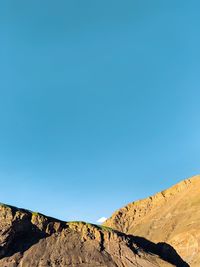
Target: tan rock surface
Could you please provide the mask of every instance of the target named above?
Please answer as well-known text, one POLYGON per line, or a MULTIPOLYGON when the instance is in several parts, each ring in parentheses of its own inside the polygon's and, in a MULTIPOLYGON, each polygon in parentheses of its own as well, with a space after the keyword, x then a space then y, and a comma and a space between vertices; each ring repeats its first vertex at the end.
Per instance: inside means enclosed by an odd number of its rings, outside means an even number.
POLYGON ((75 222, 67 223, 36 213, 4 205, 0 205, 0 267, 44 267, 48 266, 55 267, 108 267, 154 267, 158 266, 167 267, 173 266, 159 257, 160 249, 155 244, 147 242, 148 248, 145 244, 144 240, 138 240, 131 236, 127 236, 123 234, 107 228, 81 222, 75 222))
POLYGON ((131 203, 115 212, 111 218, 106 221, 104 225, 108 226, 128 234, 130 234, 142 236, 156 243, 159 242, 165 242, 173 246, 181 257, 192 267, 200 267, 200 177, 199 175, 183 181, 174 186, 151 197, 131 203))

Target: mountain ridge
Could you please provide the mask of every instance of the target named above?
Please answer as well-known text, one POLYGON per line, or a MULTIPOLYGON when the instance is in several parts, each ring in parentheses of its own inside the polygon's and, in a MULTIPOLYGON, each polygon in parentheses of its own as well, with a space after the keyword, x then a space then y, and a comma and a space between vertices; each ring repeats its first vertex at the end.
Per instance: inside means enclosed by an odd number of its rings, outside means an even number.
POLYGON ((64 222, 42 214, 23 209, 19 209, 10 205, 0 204, 0 267, 44 267, 48 266, 57 267, 57 266, 64 267, 70 266, 71 267, 135 267, 139 266, 148 267, 153 267, 160 266, 165 267, 176 266, 168 259, 168 255, 172 253, 175 257, 177 262, 180 262, 180 258, 173 249, 165 244, 156 245, 149 241, 121 233, 104 226, 100 226, 82 222, 64 222))
POLYGON ((200 219, 200 214, 198 211, 200 207, 200 175, 197 175, 184 180, 163 191, 159 192, 154 195, 147 198, 132 202, 113 213, 113 215, 103 224, 128 234, 130 234, 142 236, 155 243, 160 242, 166 242, 174 247, 182 258, 192 266, 200 266, 200 252, 199 248, 200 240, 200 231, 198 226, 200 219))

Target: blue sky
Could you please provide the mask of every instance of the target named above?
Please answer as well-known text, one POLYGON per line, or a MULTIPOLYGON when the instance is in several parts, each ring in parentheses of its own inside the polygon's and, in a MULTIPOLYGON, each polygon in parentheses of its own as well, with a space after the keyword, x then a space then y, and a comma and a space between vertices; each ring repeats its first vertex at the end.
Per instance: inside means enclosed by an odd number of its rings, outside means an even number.
POLYGON ((122 1, 87 1, 46 1, 15 1, 7 0, 0 3, 0 169, 1 202, 42 212, 66 220, 83 220, 95 222, 101 216, 109 216, 113 211, 129 202, 149 195, 166 188, 180 180, 200 172, 199 154, 200 150, 200 75, 200 37, 199 1, 138 1, 134 0, 122 1))

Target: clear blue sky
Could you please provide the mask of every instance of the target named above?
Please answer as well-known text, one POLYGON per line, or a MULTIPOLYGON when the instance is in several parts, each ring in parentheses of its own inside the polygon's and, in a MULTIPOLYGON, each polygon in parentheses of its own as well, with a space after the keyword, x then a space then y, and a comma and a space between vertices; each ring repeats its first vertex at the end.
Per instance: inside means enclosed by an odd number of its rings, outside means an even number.
POLYGON ((108 216, 116 209, 131 201, 145 197, 160 190, 164 189, 182 179, 200 172, 200 22, 199 14, 200 1, 156 1, 129 0, 125 1, 89 0, 81 1, 23 0, 16 1, 7 0, 0 3, 0 161, 0 184, 1 192, 0 201, 41 212, 66 220, 83 220, 95 222, 101 216, 108 216))

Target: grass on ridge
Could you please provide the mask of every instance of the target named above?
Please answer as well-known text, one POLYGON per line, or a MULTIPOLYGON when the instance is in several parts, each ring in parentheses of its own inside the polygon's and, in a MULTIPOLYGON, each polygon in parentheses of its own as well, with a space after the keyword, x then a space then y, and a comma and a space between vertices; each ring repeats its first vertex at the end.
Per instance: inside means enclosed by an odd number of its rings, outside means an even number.
POLYGON ((108 231, 115 231, 111 228, 106 226, 100 225, 98 225, 82 221, 70 221, 66 223, 69 224, 82 224, 88 226, 92 226, 99 229, 99 230, 108 231))

